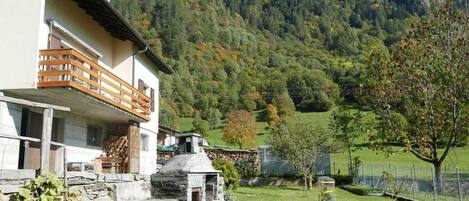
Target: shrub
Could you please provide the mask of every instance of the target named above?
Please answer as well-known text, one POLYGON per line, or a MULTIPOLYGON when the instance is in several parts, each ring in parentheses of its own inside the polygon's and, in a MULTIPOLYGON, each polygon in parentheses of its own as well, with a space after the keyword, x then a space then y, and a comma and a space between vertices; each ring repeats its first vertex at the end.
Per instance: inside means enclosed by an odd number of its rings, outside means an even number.
POLYGON ((214 168, 221 171, 221 175, 224 179, 226 189, 235 189, 239 187, 240 177, 234 164, 227 160, 214 160, 212 164, 214 168))
POLYGON ((17 201, 29 201, 38 200, 57 201, 61 200, 66 193, 68 196, 68 200, 78 200, 76 194, 70 193, 64 184, 63 180, 58 179, 53 173, 47 173, 49 174, 39 176, 21 188, 19 193, 13 195, 12 200, 17 201))
POLYGON ((209 123, 206 121, 198 117, 196 117, 192 122, 193 127, 192 130, 197 133, 203 136, 204 137, 206 137, 208 133, 209 129, 209 123))
POLYGON ((235 165, 239 174, 241 178, 249 178, 258 176, 257 168, 254 166, 255 162, 255 157, 249 157, 237 161, 236 160, 235 165))
POLYGON ((336 175, 332 177, 335 181, 336 185, 339 186, 351 184, 353 183, 353 177, 346 175, 336 175))

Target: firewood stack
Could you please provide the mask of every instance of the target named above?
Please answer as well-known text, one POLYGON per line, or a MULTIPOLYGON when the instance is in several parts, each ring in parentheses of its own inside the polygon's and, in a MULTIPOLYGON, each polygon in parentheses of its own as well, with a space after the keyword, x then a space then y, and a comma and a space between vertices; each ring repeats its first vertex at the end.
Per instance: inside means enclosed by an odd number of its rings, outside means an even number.
POLYGON ((104 141, 103 152, 105 153, 98 157, 96 161, 101 161, 101 172, 119 173, 123 173, 127 172, 128 164, 128 143, 127 136, 108 135, 104 141))

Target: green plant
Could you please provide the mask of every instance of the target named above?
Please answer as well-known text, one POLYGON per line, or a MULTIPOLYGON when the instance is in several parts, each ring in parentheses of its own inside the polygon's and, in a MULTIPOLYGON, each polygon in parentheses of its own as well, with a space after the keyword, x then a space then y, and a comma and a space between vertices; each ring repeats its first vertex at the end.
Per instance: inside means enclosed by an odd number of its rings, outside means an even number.
POLYGON ((12 200, 17 201, 34 201, 38 200, 43 201, 59 201, 63 199, 64 195, 68 195, 67 200, 76 200, 77 195, 68 191, 67 187, 65 187, 63 180, 57 178, 54 173, 47 173, 46 175, 42 175, 37 177, 21 188, 19 193, 15 194, 12 198, 12 200))
POLYGON ((255 157, 249 157, 237 161, 236 160, 235 165, 239 174, 241 177, 242 178, 249 178, 253 177, 258 176, 258 169, 254 166, 256 159, 255 157))
POLYGON ((220 175, 224 178, 225 186, 228 189, 235 189, 239 187, 240 177, 234 164, 227 160, 214 160, 212 164, 215 169, 222 171, 220 175))
POLYGON ((404 193, 405 192, 409 192, 410 190, 410 186, 404 182, 399 183, 395 176, 392 174, 388 172, 384 171, 383 174, 383 178, 386 184, 386 188, 385 191, 391 193, 394 200, 398 200, 400 194, 404 193))

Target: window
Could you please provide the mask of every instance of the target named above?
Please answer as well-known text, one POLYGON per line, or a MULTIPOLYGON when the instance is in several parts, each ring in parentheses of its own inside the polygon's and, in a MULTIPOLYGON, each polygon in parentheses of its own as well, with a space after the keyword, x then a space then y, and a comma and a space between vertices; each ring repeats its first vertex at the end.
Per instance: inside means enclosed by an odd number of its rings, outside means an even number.
POLYGON ((138 82, 138 90, 143 93, 147 95, 149 94, 151 103, 150 104, 150 109, 153 113, 155 110, 155 91, 154 89, 149 87, 148 85, 143 82, 143 80, 139 79, 138 82))
POLYGON ((141 137, 141 151, 149 151, 149 136, 145 134, 142 134, 141 137))
POLYGON ((102 130, 101 128, 97 126, 93 126, 89 125, 87 128, 87 145, 90 146, 95 146, 100 147, 102 144, 102 130))

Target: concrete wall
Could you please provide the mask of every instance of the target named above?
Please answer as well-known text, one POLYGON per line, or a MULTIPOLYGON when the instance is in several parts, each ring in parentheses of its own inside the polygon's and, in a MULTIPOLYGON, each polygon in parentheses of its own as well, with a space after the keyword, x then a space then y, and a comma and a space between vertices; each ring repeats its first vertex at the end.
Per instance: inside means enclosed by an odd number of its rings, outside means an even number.
MULTIPOLYGON (((4 135, 8 135, 19 136, 21 127, 22 108, 18 106, 13 104, 8 104, 0 101, 0 133, 4 135)), ((19 155, 19 140, 0 138, 0 169, 17 169, 18 165, 19 155)))
POLYGON ((45 0, 36 0, 32 1, 20 0, 2 0, 0 3, 0 24, 3 30, 0 39, 0 61, 3 61, 0 65, 1 70, 0 77, 0 89, 35 88, 36 74, 38 63, 39 28, 39 24, 43 20, 44 6, 45 0), (13 75, 22 75, 20 76, 11 76, 13 75))

